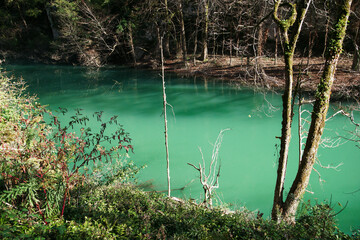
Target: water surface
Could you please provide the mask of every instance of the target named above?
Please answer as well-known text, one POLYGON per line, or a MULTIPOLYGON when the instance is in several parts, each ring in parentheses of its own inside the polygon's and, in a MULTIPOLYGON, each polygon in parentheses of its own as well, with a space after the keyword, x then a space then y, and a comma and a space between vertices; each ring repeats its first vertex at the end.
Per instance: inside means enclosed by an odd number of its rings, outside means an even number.
MULTIPOLYGON (((168 74, 166 78, 168 102, 173 106, 174 114, 168 109, 171 183, 173 189, 188 186, 182 191, 173 191, 174 196, 197 199, 202 199, 203 193, 198 177, 198 171, 186 164, 189 162, 196 165, 202 160, 198 147, 202 149, 206 161, 210 162, 212 147, 221 129, 230 128, 225 134, 220 152, 221 166, 220 186, 216 193, 215 202, 227 205, 236 209, 244 206, 253 211, 258 210, 268 217, 271 210, 275 180, 279 141, 275 136, 280 136, 281 122, 281 96, 271 93, 265 95, 248 89, 239 89, 220 81, 180 78, 168 74)), ((26 65, 8 65, 4 68, 18 76, 22 76, 29 84, 29 91, 37 95, 41 103, 47 105, 52 109, 63 107, 70 109, 80 108, 90 115, 96 111, 104 111, 107 116, 118 115, 120 121, 133 139, 134 151, 130 158, 138 165, 148 165, 139 175, 140 181, 152 180, 156 190, 166 190, 166 166, 164 142, 164 131, 162 111, 162 86, 159 74, 135 69, 109 67, 96 71, 80 67, 37 65, 26 65)), ((350 142, 335 148, 323 148, 319 150, 319 158, 324 166, 334 166, 343 163, 337 171, 316 166, 316 170, 320 173, 323 181, 319 181, 319 176, 316 172, 312 173, 308 190, 314 194, 306 193, 304 201, 310 199, 314 202, 331 201, 337 212, 341 209, 337 203, 344 205, 348 202, 347 208, 338 216, 341 229, 349 233, 351 227, 358 227, 360 217, 360 190, 360 179, 358 175, 360 171, 360 151, 354 143, 350 142)), ((339 135, 346 135, 353 129, 349 120, 339 115, 326 123, 325 137, 332 139, 339 135)), ((298 159, 296 126, 294 127, 286 189, 288 189, 295 174, 298 159)), ((297 125, 296 115, 293 126, 297 125)), ((358 114, 355 119, 360 119, 358 114)))

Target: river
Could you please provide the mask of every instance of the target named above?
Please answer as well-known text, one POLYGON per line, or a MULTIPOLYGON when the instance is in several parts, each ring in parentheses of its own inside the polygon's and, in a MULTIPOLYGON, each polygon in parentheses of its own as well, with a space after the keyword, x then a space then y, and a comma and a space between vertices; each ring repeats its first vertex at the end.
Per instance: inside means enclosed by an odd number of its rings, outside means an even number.
MULTIPOLYGON (((224 135, 219 155, 221 162, 221 172, 214 202, 218 204, 224 204, 234 209, 245 207, 250 210, 263 212, 265 217, 270 217, 276 173, 279 140, 281 125, 281 96, 273 93, 265 94, 237 86, 230 86, 227 82, 189 78, 180 78, 170 74, 166 76, 167 98, 173 109, 168 108, 171 185, 173 189, 187 187, 183 190, 174 190, 172 196, 195 199, 199 201, 203 198, 203 192, 198 177, 199 173, 186 163, 197 165, 202 161, 199 146, 209 167, 212 151, 212 147, 221 129, 231 128, 224 135)), ((17 76, 22 76, 28 84, 30 93, 37 95, 40 103, 47 105, 52 109, 60 107, 71 109, 80 108, 89 115, 96 111, 103 111, 106 116, 118 115, 120 121, 133 140, 134 153, 129 156, 138 166, 147 165, 138 175, 140 182, 150 181, 156 190, 166 190, 166 165, 164 141, 164 125, 162 113, 162 91, 161 78, 158 73, 121 67, 109 67, 98 70, 91 70, 81 67, 33 64, 3 65, 4 69, 17 76)), ((308 189, 303 201, 311 199, 312 203, 327 201, 338 211, 348 202, 347 207, 338 216, 340 229, 349 233, 352 227, 360 227, 360 178, 360 149, 352 142, 345 143, 342 139, 340 146, 331 148, 327 147, 319 150, 318 156, 323 166, 336 166, 342 163, 336 170, 315 166, 323 181, 319 181, 319 175, 313 170, 308 189)), ((346 136, 354 128, 346 117, 338 115, 327 122, 324 136, 333 142, 339 135, 346 136)), ((293 135, 285 188, 288 190, 296 172, 298 154, 297 139, 297 118, 295 115, 293 135)), ((332 107, 329 115, 335 111, 332 107)), ((358 114, 355 119, 360 119, 358 114)))

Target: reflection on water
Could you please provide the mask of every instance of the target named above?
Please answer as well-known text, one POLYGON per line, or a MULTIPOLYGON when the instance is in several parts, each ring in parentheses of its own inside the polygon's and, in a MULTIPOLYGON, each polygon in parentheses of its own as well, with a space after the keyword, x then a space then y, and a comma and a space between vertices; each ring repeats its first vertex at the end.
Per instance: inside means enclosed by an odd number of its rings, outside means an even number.
MULTIPOLYGON (((203 192, 198 179, 198 173, 186 163, 198 164, 202 159, 197 147, 201 147, 207 162, 211 159, 212 145, 221 129, 230 128, 225 134, 220 152, 221 168, 220 187, 217 191, 217 202, 226 203, 236 208, 244 206, 251 210, 258 210, 269 216, 272 204, 279 141, 275 136, 280 136, 281 118, 281 96, 273 94, 264 95, 245 89, 234 88, 220 81, 178 78, 170 74, 167 79, 167 101, 173 106, 174 114, 169 114, 169 137, 170 163, 172 186, 177 189, 188 185, 183 191, 173 191, 174 195, 187 198, 202 199, 203 192)), ((157 190, 166 190, 166 167, 163 131, 161 77, 156 73, 124 68, 106 68, 99 70, 90 70, 80 67, 36 65, 9 65, 4 68, 17 75, 22 75, 29 84, 29 91, 38 95, 41 103, 48 105, 53 109, 63 107, 71 109, 82 108, 86 113, 91 114, 96 111, 104 111, 108 116, 118 115, 120 121, 133 139, 134 153, 131 157, 139 165, 148 165, 146 169, 142 170, 139 176, 141 181, 151 180, 157 190)), ((360 150, 352 143, 347 143, 336 148, 319 149, 319 158, 323 166, 343 164, 338 171, 316 167, 324 182, 319 182, 319 175, 313 171, 308 189, 315 194, 306 193, 305 199, 312 199, 319 202, 331 199, 337 210, 337 201, 344 205, 348 201, 348 207, 338 216, 341 228, 348 232, 351 226, 358 227, 360 211, 360 192, 353 192, 360 188, 360 179, 358 175, 360 168, 360 150)), ((327 122, 325 133, 326 137, 333 139, 340 135, 346 134, 352 127, 349 120, 339 115, 327 122)), ((296 126, 294 129, 286 186, 287 190, 296 172, 298 153, 296 126)), ((294 126, 297 124, 295 115, 294 126)))

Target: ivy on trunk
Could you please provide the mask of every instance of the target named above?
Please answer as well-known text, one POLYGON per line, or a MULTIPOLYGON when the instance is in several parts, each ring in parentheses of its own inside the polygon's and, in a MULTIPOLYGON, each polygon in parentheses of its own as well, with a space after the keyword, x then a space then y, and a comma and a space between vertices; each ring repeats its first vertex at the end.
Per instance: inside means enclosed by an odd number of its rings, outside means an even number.
MULTIPOLYGON (((328 110, 332 84, 333 84, 337 63, 341 53, 351 6, 352 0, 338 0, 337 5, 338 13, 326 52, 326 57, 324 69, 315 97, 315 102, 312 114, 312 118, 306 143, 297 174, 287 195, 285 201, 283 199, 283 194, 289 143, 290 143, 291 123, 293 114, 293 110, 291 105, 292 97, 292 58, 294 49, 290 48, 285 48, 285 57, 287 78, 286 81, 286 87, 283 98, 284 105, 280 154, 272 213, 272 219, 278 221, 294 222, 296 210, 309 182, 310 175, 312 171, 320 141, 325 125, 326 115, 328 110)), ((274 18, 280 26, 283 32, 285 39, 285 47, 288 47, 287 33, 287 29, 294 24, 300 26, 298 34, 300 33, 302 17, 298 17, 292 22, 293 15, 296 15, 296 9, 294 5, 290 5, 293 10, 292 16, 286 21, 277 18, 277 8, 281 5, 279 0, 275 5, 274 18)), ((303 10, 302 14, 304 19, 306 11, 303 10)), ((296 46, 296 38, 294 44, 289 47, 296 46)), ((306 6, 305 1, 302 1, 303 6, 306 6)))

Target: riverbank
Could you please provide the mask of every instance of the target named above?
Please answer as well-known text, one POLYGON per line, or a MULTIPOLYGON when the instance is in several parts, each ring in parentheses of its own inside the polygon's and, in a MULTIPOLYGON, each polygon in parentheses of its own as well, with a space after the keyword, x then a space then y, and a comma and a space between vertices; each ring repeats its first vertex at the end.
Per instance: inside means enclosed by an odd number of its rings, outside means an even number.
MULTIPOLYGON (((280 57, 275 62, 275 58, 263 58, 261 61, 262 69, 258 67, 256 63, 260 59, 234 58, 216 56, 216 58, 210 58, 207 62, 197 61, 189 61, 186 67, 181 59, 176 59, 166 60, 165 65, 165 70, 185 77, 197 77, 205 79, 216 79, 229 82, 234 85, 255 87, 264 88, 277 91, 282 90, 285 84, 284 63, 280 57)), ((352 58, 345 56, 340 59, 338 64, 333 87, 332 99, 339 100, 350 99, 348 100, 359 99, 360 93, 360 72, 351 71, 352 58)), ((294 59, 294 74, 296 82, 300 76, 301 82, 301 86, 304 92, 312 92, 316 91, 317 85, 321 77, 325 59, 318 57, 309 59, 299 57, 294 59)), ((144 67, 159 70, 161 66, 152 61, 145 61, 136 65, 139 67, 144 67)))
MULTIPOLYGON (((185 77, 197 77, 207 80, 226 81, 235 86, 242 87, 244 86, 281 92, 284 87, 285 83, 284 63, 281 57, 276 59, 264 57, 259 65, 259 58, 255 58, 220 56, 210 56, 208 61, 193 60, 189 60, 185 66, 181 58, 174 58, 165 60, 165 71, 185 77)), ((332 92, 332 100, 356 100, 360 99, 360 72, 351 71, 352 58, 349 56, 342 56, 339 61, 336 72, 332 92)), ((296 82, 300 77, 302 90, 305 93, 310 93, 316 91, 322 72, 324 65, 324 58, 320 57, 304 58, 294 57, 294 77, 296 82)), ((0 51, 0 66, 2 62, 24 61, 48 64, 71 64, 49 53, 42 53, 22 54, 6 51, 0 51)), ((133 67, 160 71, 161 65, 155 60, 151 58, 146 58, 134 64, 127 64, 133 67)))

